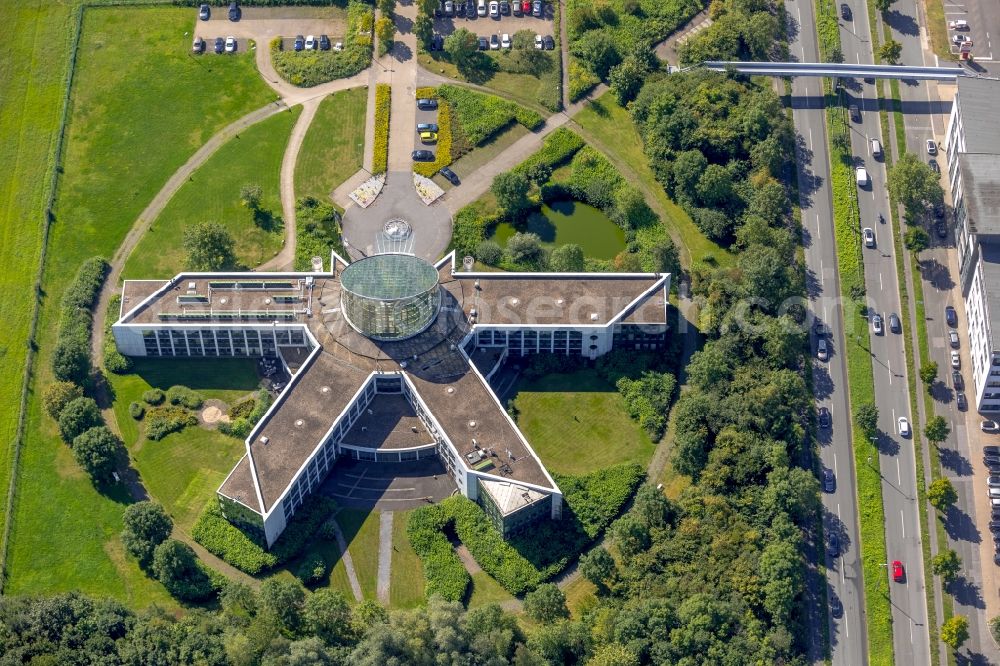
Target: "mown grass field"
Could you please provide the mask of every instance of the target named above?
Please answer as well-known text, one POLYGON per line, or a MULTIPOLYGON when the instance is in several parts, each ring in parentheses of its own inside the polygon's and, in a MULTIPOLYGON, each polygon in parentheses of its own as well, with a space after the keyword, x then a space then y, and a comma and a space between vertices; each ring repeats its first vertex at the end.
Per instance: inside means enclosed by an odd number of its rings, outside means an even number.
POLYGON ((420 559, 413 550, 406 532, 410 511, 393 512, 393 549, 391 565, 390 596, 390 608, 414 608, 424 603, 424 580, 423 567, 420 559))
POLYGON ((305 137, 299 153, 295 169, 295 197, 313 196, 327 202, 334 189, 359 170, 363 163, 367 97, 367 88, 363 87, 337 92, 327 97, 322 101, 305 137))
MULTIPOLYGON (((68 141, 43 281, 44 299, 37 342, 40 350, 27 413, 27 433, 22 454, 8 561, 9 593, 49 593, 75 589, 97 596, 112 596, 134 607, 174 605, 164 590, 124 557, 118 535, 127 497, 100 495, 73 461, 68 448, 56 439, 54 423, 42 414, 39 398, 50 377, 49 367, 62 291, 81 261, 95 254, 110 257, 137 216, 169 176, 209 137, 230 122, 273 99, 248 56, 199 61, 187 55, 190 44, 190 9, 160 7, 87 9, 73 93, 68 141)), ((20 12, 26 24, 16 32, 39 40, 30 60, 11 73, 23 76, 59 71, 68 50, 68 9, 37 2, 46 9, 32 18, 30 6, 20 12)), ((36 98, 44 86, 29 84, 31 104, 16 111, 38 123, 59 100, 36 98)), ((17 229, 27 229, 29 217, 17 212, 17 229)))
MULTIPOLYGON (((512 99, 547 116, 554 113, 540 103, 539 99, 552 97, 552 91, 561 84, 560 71, 555 63, 539 77, 528 74, 519 74, 497 71, 487 80, 480 84, 494 91, 504 97, 512 99)), ((437 52, 433 55, 421 50, 418 54, 418 63, 429 71, 463 82, 467 81, 458 71, 456 66, 447 59, 447 53, 437 52)))
POLYGON ((186 255, 182 241, 184 229, 205 221, 218 222, 227 229, 235 241, 238 260, 246 266, 252 268, 272 258, 281 248, 284 235, 279 187, 281 164, 291 131, 302 109, 297 106, 287 112, 279 113, 250 127, 226 143, 198 169, 173 197, 128 258, 123 273, 124 277, 135 279, 172 277, 185 267, 186 255), (253 213, 240 202, 240 189, 247 184, 258 184, 263 191, 261 221, 255 221, 253 213))
POLYGON ((646 434, 625 412, 623 401, 617 390, 602 379, 590 368, 567 374, 555 374, 533 381, 520 380, 516 387, 515 405, 519 411, 517 424, 549 470, 563 474, 580 475, 619 463, 636 462, 645 465, 652 456, 655 446, 646 434))
POLYGON ((380 513, 375 511, 344 508, 337 514, 336 519, 340 526, 347 544, 364 598, 377 600, 377 583, 380 513))
POLYGON ((642 140, 627 110, 620 108, 610 91, 587 105, 572 118, 583 130, 581 136, 604 153, 619 168, 626 179, 631 179, 630 172, 634 173, 639 182, 635 183, 648 198, 651 193, 655 200, 648 203, 659 213, 670 234, 681 241, 680 251, 682 264, 686 267, 711 255, 720 266, 732 265, 735 256, 705 236, 684 211, 668 197, 655 177, 644 152, 642 140))
POLYGON ((493 603, 497 603, 501 604, 515 599, 515 597, 508 592, 495 581, 490 575, 483 571, 480 571, 472 575, 472 579, 471 592, 467 601, 467 607, 470 609, 479 607, 493 603))

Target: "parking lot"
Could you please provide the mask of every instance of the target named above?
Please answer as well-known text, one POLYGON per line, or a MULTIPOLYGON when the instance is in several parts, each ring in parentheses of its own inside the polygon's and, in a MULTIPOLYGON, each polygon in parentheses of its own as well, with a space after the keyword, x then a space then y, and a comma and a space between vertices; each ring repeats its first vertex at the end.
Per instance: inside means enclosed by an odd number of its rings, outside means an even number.
MULTIPOLYGON (((455 17, 443 16, 434 19, 434 29, 436 34, 447 36, 459 28, 465 28, 478 36, 489 37, 494 34, 498 35, 506 33, 512 36, 520 30, 528 30, 534 33, 543 35, 551 35, 557 39, 553 32, 553 6, 548 2, 543 3, 542 16, 536 17, 529 15, 516 16, 512 12, 506 15, 502 14, 496 17, 487 16, 468 18, 461 8, 468 6, 462 2, 458 2, 455 17)), ((489 8, 489 1, 485 5, 489 8)))
POLYGON ((284 50, 292 50, 295 35, 328 35, 332 43, 342 41, 346 28, 345 11, 335 7, 242 7, 239 21, 229 21, 225 7, 213 7, 209 19, 204 21, 198 19, 198 7, 191 7, 193 26, 192 40, 200 36, 205 42, 204 54, 213 54, 215 41, 219 37, 235 37, 237 44, 236 52, 245 53, 249 47, 249 40, 255 39, 259 48, 266 48, 273 37, 282 37, 284 50))
POLYGON ((415 118, 414 133, 414 150, 428 150, 436 155, 436 143, 428 144, 424 144, 420 138, 420 134, 416 129, 416 124, 432 124, 437 125, 438 121, 438 114, 437 109, 431 110, 422 110, 417 106, 415 118))
POLYGON ((971 52, 977 61, 993 61, 993 50, 991 42, 991 34, 996 34, 1000 29, 1000 14, 997 10, 994 0, 965 0, 961 2, 949 1, 944 2, 945 22, 962 20, 968 22, 968 28, 963 30, 948 29, 948 34, 951 53, 959 54, 960 48, 953 40, 957 35, 964 35, 972 40, 971 52))

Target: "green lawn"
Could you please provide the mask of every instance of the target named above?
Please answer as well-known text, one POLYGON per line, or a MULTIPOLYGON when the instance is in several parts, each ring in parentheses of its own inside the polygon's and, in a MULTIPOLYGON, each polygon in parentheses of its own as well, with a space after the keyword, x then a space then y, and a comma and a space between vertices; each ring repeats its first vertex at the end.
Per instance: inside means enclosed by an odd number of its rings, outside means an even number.
POLYGON ((328 201, 334 189, 359 170, 363 163, 367 97, 367 88, 363 87, 337 92, 327 97, 322 101, 305 137, 296 163, 295 174, 296 197, 313 196, 324 201, 328 201))
POLYGON ((356 603, 341 555, 339 548, 334 540, 327 540, 315 538, 308 545, 299 558, 294 560, 274 574, 277 577, 298 580, 293 573, 300 563, 315 553, 321 554, 327 564, 328 570, 327 577, 311 589, 328 588, 340 592, 350 604, 356 603))
POLYGON ((566 585, 563 589, 566 596, 566 602, 573 619, 580 620, 585 613, 593 608, 597 603, 596 586, 581 575, 575 578, 566 585))
MULTIPOLYGON (((529 130, 517 123, 513 123, 507 129, 490 139, 482 145, 475 147, 452 164, 451 168, 462 180, 483 166, 488 163, 522 137, 528 134, 529 130)), ((446 190, 454 186, 442 176, 438 174, 432 179, 446 190)))
POLYGON ((480 571, 472 575, 472 580, 471 593, 468 600, 467 607, 471 609, 493 603, 503 604, 516 598, 508 592, 496 582, 493 578, 483 571, 480 571))
MULTIPOLYGON (((139 213, 167 179, 205 140, 225 125, 273 99, 248 56, 199 60, 188 56, 192 22, 190 8, 88 8, 74 85, 72 113, 55 220, 51 233, 42 288, 44 296, 37 343, 40 350, 28 410, 8 560, 9 585, 5 593, 50 593, 74 589, 98 596, 111 596, 137 608, 153 604, 174 607, 164 590, 123 557, 118 539, 125 502, 96 492, 57 437, 53 422, 43 415, 38 399, 51 376, 49 369, 62 290, 83 260, 98 253, 110 257, 139 213)), ((52 3, 34 3, 5 3, 0 11, 17 23, 5 23, 17 31, 0 46, 4 64, 17 53, 31 59, 2 72, 0 87, 17 78, 9 89, 28 125, 20 132, 22 156, 4 163, 16 173, 36 160, 33 150, 50 148, 52 105, 60 105, 49 84, 59 89, 69 45, 65 32, 71 24, 66 7, 52 3)), ((37 234, 31 191, 44 175, 35 171, 26 189, 13 193, 18 203, 2 207, 5 215, 13 213, 16 224, 4 224, 6 244, 24 229, 37 234)), ((20 258, 6 266, 3 275, 25 277, 18 269, 20 258)), ((1 117, 6 138, 9 119, 5 87, 1 117)), ((22 310, 5 308, 15 333, 22 310)), ((24 372, 5 366, 4 376, 21 378, 24 372)), ((15 360, 19 345, 0 357, 15 360)), ((16 252, 29 256, 32 248, 22 245, 16 252)), ((6 178, 0 196, 8 196, 6 178)))
POLYGON ((667 226, 672 236, 680 240, 682 264, 686 267, 708 255, 712 255, 720 265, 730 265, 735 256, 705 236, 686 213, 668 197, 655 177, 644 152, 642 140, 627 110, 620 108, 610 91, 588 105, 572 118, 582 130, 580 134, 589 143, 603 152, 622 173, 626 180, 632 181, 648 199, 651 194, 654 200, 649 202, 667 226))
POLYGON ((391 568, 390 593, 390 607, 395 608, 411 608, 421 605, 424 601, 424 579, 422 563, 414 551, 407 536, 406 528, 410 513, 406 511, 394 512, 393 521, 393 548, 391 568))
POLYGON ((291 130, 301 111, 301 106, 296 106, 290 112, 277 114, 247 129, 221 147, 178 191, 127 259, 123 275, 127 278, 169 278, 184 268, 186 254, 182 242, 183 232, 188 227, 204 221, 214 221, 226 226, 236 243, 236 252, 240 262, 251 268, 271 259, 282 247, 284 235, 279 187, 281 164, 291 130), (263 190, 261 209, 265 212, 260 223, 254 221, 254 214, 240 203, 240 191, 245 184, 258 184, 263 190))
POLYGON ((615 388, 605 382, 591 369, 585 369, 569 374, 554 374, 535 381, 520 380, 516 387, 515 405, 519 411, 518 424, 533 448, 550 471, 570 475, 582 475, 610 465, 628 462, 638 462, 645 465, 651 457, 655 446, 646 434, 625 412, 622 400, 615 388))
POLYGON ((344 535, 354 566, 364 598, 377 600, 377 580, 379 537, 379 512, 345 508, 338 513, 336 518, 344 535))
MULTIPOLYGON (((557 99, 552 90, 560 84, 560 76, 558 67, 554 66, 540 77, 527 74, 516 74, 497 71, 487 81, 480 83, 485 87, 495 91, 503 97, 512 99, 547 116, 554 112, 540 103, 540 99, 545 98, 557 99)), ((429 71, 454 79, 459 82, 468 82, 448 60, 445 52, 437 52, 433 55, 421 49, 418 54, 418 63, 429 71)))

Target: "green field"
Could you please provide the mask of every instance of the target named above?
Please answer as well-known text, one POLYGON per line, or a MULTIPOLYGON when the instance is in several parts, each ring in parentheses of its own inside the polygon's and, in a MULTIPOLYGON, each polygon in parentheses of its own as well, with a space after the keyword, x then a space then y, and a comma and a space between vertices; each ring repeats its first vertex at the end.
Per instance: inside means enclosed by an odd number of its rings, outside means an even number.
POLYGON ((186 255, 182 242, 183 230, 200 222, 213 221, 222 224, 235 239, 237 257, 243 265, 252 268, 272 258, 282 247, 284 235, 279 187, 281 163, 292 128, 301 111, 301 106, 297 106, 289 112, 277 114, 247 129, 221 147, 178 191, 127 259, 123 273, 125 278, 170 278, 184 268, 186 255), (253 213, 240 202, 240 191, 245 184, 258 184, 263 190, 261 223, 255 222, 253 213))
MULTIPOLYGON (((559 68, 554 65, 539 78, 529 74, 519 74, 497 71, 487 81, 480 83, 485 87, 497 92, 503 97, 512 99, 547 116, 553 112, 540 103, 540 98, 550 98, 555 102, 558 98, 552 91, 561 84, 559 68)), ((433 55, 422 50, 418 54, 418 63, 429 71, 463 82, 467 81, 447 58, 445 52, 437 52, 433 55)))
POLYGON ((364 599, 377 600, 377 584, 379 533, 379 512, 344 508, 337 514, 336 519, 340 526, 350 553, 364 599))
POLYGON ((312 196, 327 202, 334 189, 359 170, 363 163, 367 97, 367 87, 362 87, 334 93, 323 100, 311 124, 301 147, 295 169, 296 197, 312 196))
MULTIPOLYGON (((161 586, 147 578, 134 563, 124 558, 118 538, 125 498, 105 496, 95 491, 56 436, 53 422, 42 414, 38 399, 49 378, 50 351, 54 345, 59 299, 66 284, 82 260, 98 253, 110 257, 141 210, 169 177, 205 140, 225 125, 274 99, 260 79, 249 56, 200 61, 188 56, 191 24, 190 8, 87 9, 74 85, 68 142, 42 286, 45 297, 39 325, 37 377, 33 378, 13 519, 8 565, 10 593, 46 593, 76 589, 99 596, 112 596, 134 607, 174 605, 161 586)), ((15 39, 2 41, 23 47, 27 59, 0 79, 16 76, 32 87, 28 74, 45 77, 48 70, 61 72, 62 58, 68 57, 68 10, 43 10, 22 9, 14 18, 24 21, 15 39), (37 41, 37 47, 26 46, 29 34, 37 41), (59 61, 46 60, 59 53, 59 61)), ((46 86, 43 78, 21 103, 19 112, 32 125, 42 122, 58 100, 37 97, 46 86)), ((5 214, 14 209, 18 222, 4 226, 8 235, 27 228, 37 234, 28 212, 6 207, 5 214)), ((45 143, 26 130, 21 133, 25 141, 48 145, 50 128, 40 127, 45 143)), ((24 152, 24 157, 6 164, 13 170, 32 155, 24 152)), ((16 328, 18 315, 11 313, 11 328, 16 328)))
POLYGON ((578 132, 586 141, 603 152, 620 171, 625 178, 640 189, 653 209, 658 213, 671 235, 680 240, 681 262, 687 268, 707 255, 713 256, 718 264, 725 266, 733 262, 735 256, 705 236, 684 211, 668 197, 654 175, 643 149, 643 142, 627 110, 620 107, 610 92, 589 103, 572 118, 582 131, 578 132))
POLYGON ((340 592, 350 604, 356 603, 347 575, 345 566, 341 557, 339 548, 335 540, 313 539, 300 556, 275 573, 275 577, 298 580, 293 573, 301 562, 314 554, 320 554, 324 559, 328 568, 327 577, 311 589, 328 588, 340 592))
POLYGON ((393 521, 393 548, 391 568, 390 595, 390 607, 395 608, 413 608, 424 603, 424 579, 422 563, 410 544, 406 531, 407 524, 410 512, 394 512, 393 521))
POLYGON ((518 424, 533 448, 550 471, 571 475, 580 475, 611 465, 628 462, 636 462, 645 465, 651 457, 655 446, 646 434, 625 412, 622 400, 616 389, 600 378, 594 370, 586 369, 569 374, 555 374, 533 381, 520 380, 516 387, 515 405, 519 411, 518 424))
POLYGON ((483 571, 480 571, 472 575, 472 580, 471 591, 467 603, 467 607, 471 609, 493 603, 503 604, 505 602, 511 601, 516 598, 508 592, 495 581, 490 575, 483 571))

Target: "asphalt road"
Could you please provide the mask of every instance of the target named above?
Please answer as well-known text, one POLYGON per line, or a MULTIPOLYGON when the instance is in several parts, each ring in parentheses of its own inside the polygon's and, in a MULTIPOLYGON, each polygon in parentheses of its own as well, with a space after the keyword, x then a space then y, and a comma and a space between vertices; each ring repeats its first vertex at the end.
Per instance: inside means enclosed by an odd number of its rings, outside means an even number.
MULTIPOLYGON (((796 149, 799 193, 811 311, 830 330, 827 340, 832 352, 828 362, 813 361, 814 392, 819 407, 825 407, 831 411, 832 429, 819 431, 821 466, 835 474, 835 492, 822 494, 825 533, 837 532, 840 543, 839 553, 832 554, 820 543, 820 552, 825 554, 827 599, 832 604, 842 604, 842 618, 826 615, 827 609, 810 605, 811 645, 818 649, 821 644, 822 623, 828 621, 832 661, 835 666, 847 666, 867 663, 867 646, 864 593, 859 555, 856 479, 850 440, 850 416, 847 393, 846 358, 840 351, 844 349, 843 313, 840 305, 829 168, 821 79, 799 78, 792 81, 792 115, 798 137, 796 149)), ((806 0, 788 0, 786 5, 791 24, 790 57, 803 62, 818 62, 818 54, 813 3, 806 0)), ((812 663, 824 662, 825 655, 814 652, 810 656, 812 663)), ((812 599, 820 595, 812 588, 812 599)), ((816 347, 816 338, 813 334, 813 351, 816 347)))
MULTIPOLYGON (((890 575, 891 562, 899 560, 903 565, 905 573, 903 582, 889 581, 895 658, 897 663, 919 666, 930 664, 930 647, 919 512, 921 508, 917 493, 914 421, 910 408, 904 340, 901 334, 893 333, 888 326, 888 318, 895 312, 907 326, 909 322, 901 311, 892 224, 890 217, 885 162, 872 156, 871 139, 876 137, 885 147, 886 141, 880 130, 877 93, 874 85, 859 80, 847 83, 847 97, 862 110, 860 122, 851 122, 851 148, 857 164, 863 164, 868 171, 869 183, 858 191, 860 227, 873 229, 876 247, 862 250, 869 314, 869 339, 848 342, 867 346, 872 359, 875 395, 879 411, 876 461, 881 473, 887 554, 886 575, 890 575), (877 335, 872 324, 876 313, 883 318, 883 332, 877 335), (910 436, 901 436, 899 418, 906 418, 910 425, 910 436)), ((853 21, 840 20, 842 48, 846 61, 872 65, 873 58, 866 2, 851 0, 853 21)))

